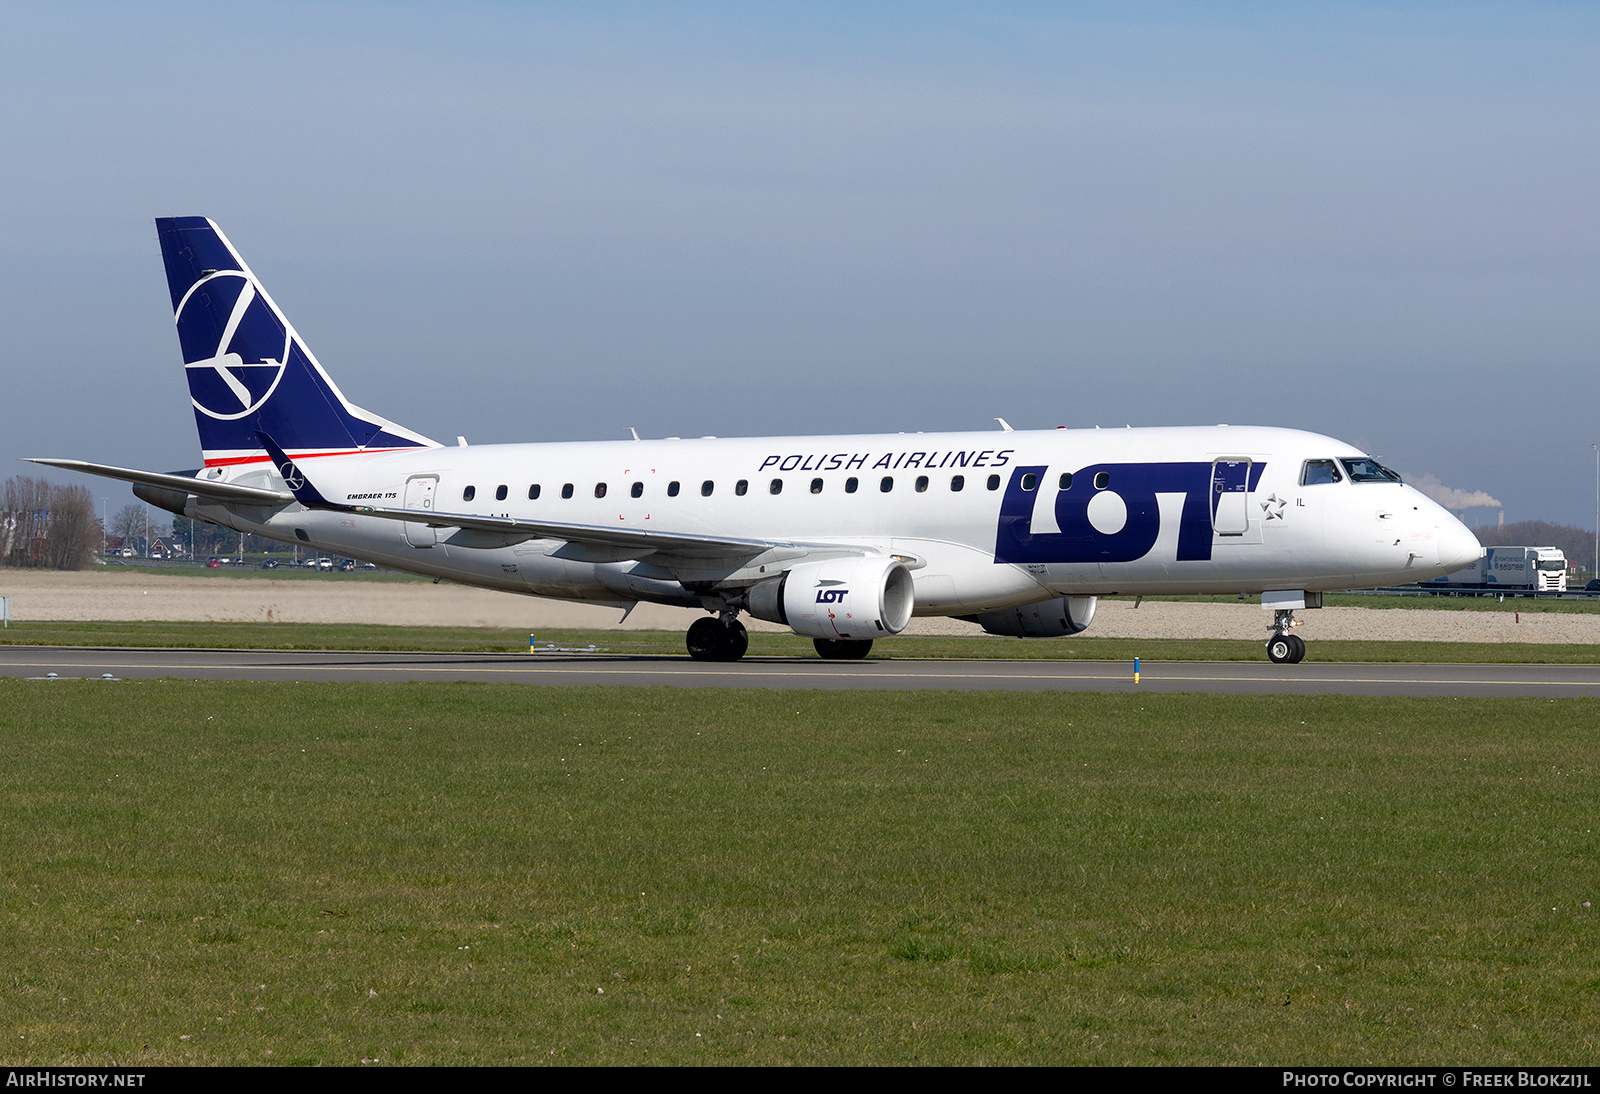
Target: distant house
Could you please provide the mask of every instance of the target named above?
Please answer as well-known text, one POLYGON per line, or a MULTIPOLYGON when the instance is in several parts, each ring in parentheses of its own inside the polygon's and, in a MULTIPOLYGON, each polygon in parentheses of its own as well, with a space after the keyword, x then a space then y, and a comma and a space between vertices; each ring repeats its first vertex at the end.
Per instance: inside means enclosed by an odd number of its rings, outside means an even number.
POLYGON ((182 556, 173 546, 161 540, 155 540, 150 543, 148 556, 145 551, 146 543, 142 536, 119 537, 107 535, 104 553, 106 557, 121 558, 147 557, 168 559, 182 556))

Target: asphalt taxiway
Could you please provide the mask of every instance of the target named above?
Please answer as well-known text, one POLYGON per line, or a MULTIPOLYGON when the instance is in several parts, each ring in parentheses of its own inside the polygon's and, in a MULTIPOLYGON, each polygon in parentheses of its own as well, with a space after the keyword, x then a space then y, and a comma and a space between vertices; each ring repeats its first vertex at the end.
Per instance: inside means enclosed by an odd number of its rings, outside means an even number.
POLYGON ((487 654, 158 649, 0 646, 0 676, 49 679, 160 678, 273 681, 470 681, 537 685, 668 686, 680 687, 1007 691, 1197 692, 1219 694, 1332 694, 1386 696, 1518 696, 1561 697, 1600 695, 1600 665, 1523 665, 1303 662, 1298 665, 1239 662, 1144 661, 1136 684, 1132 662, 1033 660, 875 660, 838 662, 809 658, 749 658, 733 664, 705 664, 684 657, 595 654, 487 654))

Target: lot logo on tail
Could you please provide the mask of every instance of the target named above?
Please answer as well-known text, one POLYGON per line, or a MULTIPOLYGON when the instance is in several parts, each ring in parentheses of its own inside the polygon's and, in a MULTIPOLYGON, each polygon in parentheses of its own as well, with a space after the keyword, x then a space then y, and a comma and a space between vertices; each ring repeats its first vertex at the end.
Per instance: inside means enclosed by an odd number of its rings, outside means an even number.
POLYGON ((192 404, 207 417, 223 421, 241 419, 259 410, 279 387, 290 350, 290 336, 247 276, 235 270, 206 275, 189 290, 178 307, 176 319, 185 358, 192 404))

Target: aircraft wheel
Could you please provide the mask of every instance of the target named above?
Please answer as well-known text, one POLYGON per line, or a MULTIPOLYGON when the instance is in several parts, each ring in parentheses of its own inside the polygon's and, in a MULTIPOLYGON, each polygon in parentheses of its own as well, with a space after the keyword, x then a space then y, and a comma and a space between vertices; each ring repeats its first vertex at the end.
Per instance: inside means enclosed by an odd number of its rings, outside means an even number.
POLYGON ((1289 663, 1298 664, 1304 659, 1306 652, 1306 646, 1303 640, 1295 635, 1289 635, 1288 638, 1293 645, 1293 652, 1289 663))
POLYGON ((723 659, 723 655, 730 645, 729 631, 717 618, 705 617, 695 621, 688 630, 686 637, 686 647, 691 658, 702 661, 715 661, 723 659))
POLYGON ((873 643, 872 639, 862 640, 832 640, 818 638, 813 641, 817 652, 822 659, 852 660, 865 658, 872 648, 873 643))
POLYGON ((727 644, 719 659, 728 662, 734 662, 740 660, 747 652, 749 645, 749 636, 746 628, 735 619, 725 627, 727 644))
POLYGON ((1276 664, 1282 664, 1295 663, 1295 643, 1297 639, 1290 635, 1275 635, 1267 642, 1267 652, 1270 660, 1276 664))

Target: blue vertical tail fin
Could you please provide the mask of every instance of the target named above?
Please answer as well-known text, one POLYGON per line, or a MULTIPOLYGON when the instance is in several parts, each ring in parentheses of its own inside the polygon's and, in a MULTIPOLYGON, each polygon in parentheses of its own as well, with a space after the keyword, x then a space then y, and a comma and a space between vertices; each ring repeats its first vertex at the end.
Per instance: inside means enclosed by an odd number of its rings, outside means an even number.
POLYGON ((218 227, 206 217, 157 218, 157 226, 193 407, 207 467, 269 460, 256 434, 268 433, 287 451, 299 456, 438 446, 436 442, 348 402, 218 227))

